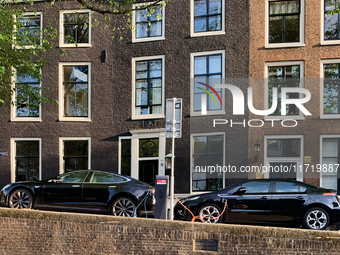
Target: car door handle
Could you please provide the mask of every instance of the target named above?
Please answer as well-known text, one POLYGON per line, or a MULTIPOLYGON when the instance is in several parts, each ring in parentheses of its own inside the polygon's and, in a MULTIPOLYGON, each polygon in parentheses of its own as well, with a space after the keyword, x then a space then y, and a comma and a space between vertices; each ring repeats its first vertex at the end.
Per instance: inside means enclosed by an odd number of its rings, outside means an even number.
POLYGON ((265 200, 263 201, 268 200, 268 197, 267 196, 263 196, 262 195, 261 200, 265 200))
POLYGON ((301 196, 296 197, 300 200, 305 199, 303 198, 305 197, 301 196))
POLYGON ((80 185, 72 185, 72 188, 76 187, 80 187, 80 185))

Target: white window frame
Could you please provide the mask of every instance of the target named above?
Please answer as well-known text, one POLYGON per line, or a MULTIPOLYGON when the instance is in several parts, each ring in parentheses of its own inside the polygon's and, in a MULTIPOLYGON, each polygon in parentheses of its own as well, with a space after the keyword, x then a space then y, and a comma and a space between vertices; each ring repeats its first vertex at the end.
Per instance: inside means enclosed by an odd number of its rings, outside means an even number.
POLYGON ((194 25, 195 11, 195 7, 194 0, 190 0, 190 22, 191 26, 190 27, 190 31, 191 37, 209 36, 218 35, 224 35, 225 33, 225 15, 226 17, 225 10, 225 0, 222 0, 222 11, 221 9, 222 14, 222 18, 221 22, 222 28, 220 31, 213 31, 199 32, 195 32, 194 25))
POLYGON ((305 46, 305 41, 304 37, 305 33, 305 0, 300 0, 300 9, 301 11, 299 19, 300 20, 299 29, 299 34, 300 42, 286 43, 287 42, 279 43, 269 43, 269 2, 274 1, 278 1, 276 0, 266 0, 265 3, 265 48, 274 48, 297 47, 301 47, 305 46))
MULTIPOLYGON (((136 11, 138 11, 139 10, 133 11, 132 16, 132 41, 133 43, 144 42, 154 41, 165 40, 165 5, 161 6, 162 14, 161 20, 162 22, 162 34, 161 36, 153 37, 149 37, 137 38, 136 35, 137 31, 136 22, 136 11)), ((151 4, 154 2, 150 2, 148 3, 134 4, 133 7, 133 9, 137 9, 139 7, 137 6, 142 6, 151 4)), ((161 2, 156 5, 164 4, 164 2, 161 2)))
MULTIPOLYGON (((300 84, 299 88, 304 88, 304 61, 290 61, 288 62, 269 62, 265 63, 265 85, 264 87, 265 91, 264 96, 265 94, 264 101, 264 109, 268 109, 269 105, 268 104, 268 96, 269 91, 268 84, 268 67, 273 66, 286 66, 299 65, 300 67, 300 84)), ((286 119, 303 120, 305 119, 304 115, 300 109, 299 111, 299 115, 289 115, 271 116, 269 115, 265 116, 265 120, 282 120, 286 119)), ((301 98, 301 93, 300 96, 301 98)))
POLYGON ((195 74, 195 57, 200 56, 206 56, 220 54, 222 55, 222 76, 221 80, 223 81, 225 78, 225 50, 222 50, 218 51, 211 51, 203 52, 191 53, 190 58, 190 112, 191 116, 200 116, 217 115, 226 114, 225 107, 225 89, 222 88, 222 93, 221 91, 222 99, 221 97, 222 103, 221 110, 208 111, 207 109, 206 115, 202 115, 202 114, 203 113, 194 111, 194 88, 195 84, 194 80, 195 74))
MULTIPOLYGON (((335 135, 331 134, 333 135, 320 135, 320 163, 322 167, 323 161, 323 139, 332 139, 332 138, 336 139, 340 138, 340 134, 333 134, 335 135)), ((322 177, 323 172, 321 171, 320 170, 319 176, 320 180, 319 182, 319 186, 322 187, 323 178, 322 177)), ((338 168, 337 170, 339 171, 340 169, 338 168)))
MULTIPOLYGON (((197 136, 213 136, 222 135, 223 137, 223 166, 225 165, 225 161, 226 155, 225 157, 226 147, 226 136, 225 132, 214 132, 210 133, 195 133, 190 135, 190 194, 198 195, 200 194, 209 193, 212 191, 194 191, 192 190, 193 186, 192 181, 193 183, 193 162, 194 144, 194 137, 197 136)), ((223 170, 223 188, 227 188, 225 186, 225 173, 223 170)))
MULTIPOLYGON (((18 121, 18 122, 22 121, 22 122, 26 121, 35 122, 41 122, 42 120, 42 107, 40 103, 39 106, 39 116, 37 117, 29 117, 31 116, 26 117, 22 117, 16 116, 17 105, 16 102, 16 84, 17 74, 17 70, 13 68, 12 71, 16 72, 15 73, 15 75, 11 77, 12 83, 12 87, 13 91, 12 96, 12 101, 16 103, 15 104, 11 104, 10 111, 11 112, 10 117, 12 122, 18 121)), ((39 84, 39 88, 41 88, 41 81, 39 84)), ((41 96, 41 89, 39 89, 39 93, 41 96)), ((40 73, 41 75, 41 71, 40 69, 40 73)))
MULTIPOLYGON (((59 137, 59 174, 61 174, 65 173, 65 169, 63 169, 64 146, 63 142, 66 141, 88 141, 88 170, 91 170, 91 137, 59 137)), ((85 170, 87 169, 82 169, 85 170)))
POLYGON ((148 119, 156 119, 165 118, 164 112, 165 106, 164 104, 165 100, 165 55, 160 55, 156 56, 140 57, 132 58, 132 94, 131 115, 133 120, 148 119), (146 60, 152 60, 155 59, 162 59, 162 109, 161 113, 157 114, 151 114, 137 115, 135 111, 136 105, 136 101, 135 103, 136 97, 136 62, 146 60))
POLYGON ((43 179, 42 178, 42 138, 11 138, 10 141, 11 150, 10 148, 11 158, 11 181, 12 183, 15 182, 16 172, 16 164, 15 160, 16 154, 16 142, 25 141, 38 141, 39 143, 39 180, 43 179))
POLYGON ((328 60, 321 60, 320 67, 321 72, 320 75, 321 79, 320 80, 320 119, 339 119, 340 117, 340 113, 336 114, 324 114, 323 102, 324 96, 324 64, 340 64, 340 59, 332 59, 328 60))
POLYGON ((90 122, 91 120, 91 63, 89 62, 63 62, 59 63, 59 121, 75 121, 90 122), (64 117, 64 99, 63 78, 63 67, 66 66, 76 66, 79 65, 87 65, 88 67, 88 117, 77 117, 73 116, 69 117, 64 117))
MULTIPOLYGON (((340 39, 336 40, 325 40, 324 37, 325 30, 324 29, 324 11, 325 6, 324 4, 324 0, 321 0, 321 36, 320 41, 321 39, 321 45, 336 45, 340 44, 340 39)), ((340 24, 338 24, 339 29, 340 28, 340 24)))
MULTIPOLYGON (((269 136, 264 136, 264 166, 266 166, 268 170, 269 168, 269 162, 292 162, 292 161, 297 163, 296 166, 297 167, 296 172, 296 180, 299 181, 303 181, 304 174, 304 168, 300 169, 299 165, 303 167, 304 161, 304 136, 302 135, 267 135, 269 136), (269 139, 275 139, 279 140, 290 139, 300 139, 300 157, 267 157, 267 140, 269 139)), ((264 179, 269 179, 269 170, 265 172, 263 172, 264 179)))
POLYGON ((87 10, 83 9, 84 10, 64 10, 60 11, 59 26, 59 46, 62 47, 91 47, 92 45, 91 30, 92 24, 91 22, 92 14, 91 10, 87 10), (64 43, 64 18, 63 20, 64 14, 68 14, 66 13, 72 13, 76 14, 81 13, 88 13, 89 15, 89 27, 88 25, 89 33, 89 42, 87 43, 69 43, 71 44, 64 43))
MULTIPOLYGON (((42 45, 42 37, 43 21, 43 13, 41 12, 25 12, 23 15, 23 17, 28 16, 40 16, 40 45, 42 45)), ((26 49, 34 49, 34 46, 32 45, 25 45, 23 48, 26 49)), ((19 49, 23 47, 16 46, 18 47, 15 47, 19 49)), ((16 16, 15 19, 17 18, 16 16)), ((15 37, 14 38, 15 40, 15 37)))

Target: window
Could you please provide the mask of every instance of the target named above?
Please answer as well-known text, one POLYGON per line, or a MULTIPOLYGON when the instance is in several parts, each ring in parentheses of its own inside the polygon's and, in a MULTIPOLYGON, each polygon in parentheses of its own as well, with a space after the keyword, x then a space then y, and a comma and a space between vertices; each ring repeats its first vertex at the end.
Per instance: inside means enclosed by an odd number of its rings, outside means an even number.
POLYGON ((337 8, 340 4, 339 0, 323 0, 323 14, 324 22, 323 27, 322 42, 326 44, 339 44, 340 37, 339 26, 340 17, 339 13, 335 13, 334 15, 330 14, 327 14, 328 11, 331 11, 337 8))
POLYGON ((11 138, 11 146, 13 151, 12 156, 12 177, 11 181, 14 182, 22 181, 37 180, 41 179, 41 138, 11 138))
MULTIPOLYGON (((153 8, 143 9, 138 10, 134 11, 133 15, 132 24, 134 28, 132 32, 132 41, 135 42, 147 41, 164 40, 165 38, 165 18, 164 13, 165 7, 159 4, 153 8)), ((134 5, 134 8, 142 7, 146 4, 140 4, 138 5, 134 5)))
POLYGON ((300 157, 300 139, 267 139, 267 157, 300 157))
POLYGON ((112 174, 108 173, 100 172, 94 172, 93 175, 91 182, 92 183, 113 183, 117 182, 116 180, 116 176, 112 174))
POLYGON ((78 171, 76 172, 68 173, 61 176, 61 178, 62 182, 67 183, 80 183, 84 182, 89 172, 87 171, 78 171))
POLYGON ((268 0, 268 16, 267 41, 266 46, 283 47, 304 46, 304 1, 302 0, 275 1, 268 0))
POLYGON ((71 172, 77 170, 87 170, 91 168, 90 159, 91 151, 90 138, 80 138, 60 138, 60 150, 61 148, 60 155, 61 155, 60 162, 60 173, 66 172, 71 172))
MULTIPOLYGON (((294 87, 298 88, 303 86, 301 79, 303 76, 303 62, 285 62, 283 63, 267 63, 267 77, 268 83, 267 92, 268 100, 266 103, 270 107, 266 109, 270 109, 272 105, 273 95, 272 90, 275 86, 277 88, 278 98, 277 103, 277 107, 274 113, 269 116, 274 116, 277 118, 282 115, 281 102, 281 89, 284 87, 294 87)), ((293 104, 287 104, 285 109, 286 115, 297 118, 303 118, 302 114, 297 107, 293 104)), ((287 93, 287 98, 293 99, 300 97, 299 93, 287 93)))
POLYGON ((323 93, 322 91, 323 97, 323 102, 321 112, 321 118, 340 118, 340 103, 339 96, 340 96, 339 92, 340 86, 339 72, 340 68, 340 60, 328 60, 326 61, 322 61, 323 69, 323 93))
POLYGON ((304 193, 307 191, 307 187, 300 185, 296 183, 287 182, 283 181, 276 181, 276 193, 304 193))
POLYGON ((90 111, 91 75, 90 77, 91 72, 90 63, 69 63, 67 64, 60 64, 60 72, 62 84, 61 85, 59 100, 60 114, 59 119, 61 120, 86 121, 90 121, 90 111))
POLYGON ((91 46, 91 12, 87 10, 74 10, 70 11, 61 11, 60 18, 61 19, 60 24, 60 29, 61 33, 60 40, 60 46, 65 47, 87 47, 91 46))
POLYGON ((219 0, 191 0, 191 36, 205 36, 219 34, 224 34, 225 28, 225 1, 219 0))
POLYGON ((340 138, 338 137, 332 137, 324 136, 326 137, 321 137, 322 145, 322 164, 321 166, 322 168, 320 172, 321 176, 320 177, 321 181, 320 185, 324 188, 333 189, 337 190, 338 188, 338 178, 337 173, 339 170, 340 148, 339 150, 340 142, 340 138))
POLYGON ((193 191, 202 191, 219 190, 223 188, 223 180, 224 176, 222 171, 213 173, 209 172, 210 167, 223 166, 224 162, 224 135, 222 134, 211 135, 197 134, 192 137, 192 159, 193 167, 192 182, 193 180, 192 187, 193 191))
POLYGON ((202 53, 192 53, 191 56, 192 65, 191 66, 192 70, 191 71, 193 79, 192 92, 191 100, 192 108, 192 115, 201 115, 205 112, 212 115, 215 114, 224 114, 224 89, 219 88, 215 88, 215 84, 222 84, 223 82, 225 65, 224 60, 224 51, 218 51, 220 52, 202 53), (211 95, 208 96, 208 91, 211 95), (215 91, 210 88, 212 87, 215 91))
POLYGON ((265 193, 269 193, 270 183, 270 181, 250 181, 252 182, 247 182, 243 184, 242 183, 242 187, 246 188, 246 192, 242 194, 252 194, 265 193))
POLYGON ((33 45, 40 45, 42 41, 42 36, 41 32, 42 26, 42 14, 40 13, 25 13, 22 18, 18 19, 21 25, 20 29, 18 30, 19 36, 18 38, 20 38, 19 44, 26 45, 26 47, 29 47, 33 45))
POLYGON ((41 105, 39 104, 40 88, 40 84, 38 78, 33 75, 29 75, 22 70, 17 68, 16 72, 15 85, 15 91, 14 95, 16 104, 12 107, 12 116, 11 120, 14 121, 36 121, 34 120, 41 121, 40 111, 41 105))
POLYGON ((164 118, 164 56, 157 56, 153 57, 139 58, 134 58, 132 62, 133 68, 133 78, 134 76, 133 85, 133 111, 132 115, 134 119, 155 118, 164 118))
POLYGON ((120 138, 120 172, 122 175, 131 176, 131 138, 125 138, 127 139, 120 138))

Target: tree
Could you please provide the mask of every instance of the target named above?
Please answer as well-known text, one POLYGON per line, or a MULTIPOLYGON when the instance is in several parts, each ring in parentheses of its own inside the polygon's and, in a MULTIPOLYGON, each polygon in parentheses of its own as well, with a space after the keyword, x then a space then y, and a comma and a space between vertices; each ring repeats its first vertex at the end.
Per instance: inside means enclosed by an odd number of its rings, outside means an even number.
MULTIPOLYGON (((28 17, 23 15, 27 12, 36 13, 34 7, 34 0, 16 1, 0 0, 0 103, 0 107, 11 104, 16 105, 18 110, 24 115, 30 112, 34 115, 34 112, 40 104, 47 102, 58 102, 54 99, 46 98, 41 91, 47 89, 39 86, 42 78, 41 71, 48 63, 43 57, 45 52, 54 48, 53 41, 58 38, 58 33, 56 24, 50 24, 41 28, 38 24, 35 15, 28 17)), ((154 7, 158 4, 165 4, 158 0, 148 4, 148 0, 107 0, 103 1, 81 0, 77 0, 82 8, 91 10, 105 16, 108 22, 112 16, 125 17, 127 22, 125 28, 134 29, 131 25, 131 16, 134 10, 141 9, 148 9, 147 15, 151 15, 155 11, 154 7), (138 5, 134 9, 134 3, 146 3, 142 5, 138 5)), ((46 2, 47 7, 55 4, 55 0, 51 2, 46 2)), ((60 54, 65 54, 62 50, 60 54)))

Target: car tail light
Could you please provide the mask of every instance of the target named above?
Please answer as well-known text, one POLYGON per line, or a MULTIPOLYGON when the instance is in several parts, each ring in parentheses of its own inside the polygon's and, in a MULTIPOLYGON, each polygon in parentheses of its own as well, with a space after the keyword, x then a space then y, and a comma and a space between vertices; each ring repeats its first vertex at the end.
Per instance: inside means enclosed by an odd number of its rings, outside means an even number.
POLYGON ((332 196, 337 194, 334 193, 329 193, 331 192, 327 193, 323 193, 324 196, 332 196))

